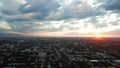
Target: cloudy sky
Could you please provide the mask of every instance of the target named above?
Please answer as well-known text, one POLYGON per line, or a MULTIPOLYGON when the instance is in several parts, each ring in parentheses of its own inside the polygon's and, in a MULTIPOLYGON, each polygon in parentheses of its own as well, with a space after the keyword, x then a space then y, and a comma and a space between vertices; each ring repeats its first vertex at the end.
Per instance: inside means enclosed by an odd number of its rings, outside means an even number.
POLYGON ((120 37, 120 0, 0 0, 0 34, 3 33, 9 33, 26 35, 33 36, 79 36, 93 36, 98 34, 103 36, 110 37, 120 37))

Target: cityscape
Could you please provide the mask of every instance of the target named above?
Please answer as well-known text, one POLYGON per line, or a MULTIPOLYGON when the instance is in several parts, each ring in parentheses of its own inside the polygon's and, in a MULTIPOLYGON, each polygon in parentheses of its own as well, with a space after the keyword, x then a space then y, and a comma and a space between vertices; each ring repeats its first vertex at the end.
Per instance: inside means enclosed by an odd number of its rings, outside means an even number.
POLYGON ((120 68, 120 39, 118 38, 87 38, 63 37, 1 37, 0 40, 0 68, 120 68))
POLYGON ((0 68, 120 68, 120 0, 0 0, 0 68))

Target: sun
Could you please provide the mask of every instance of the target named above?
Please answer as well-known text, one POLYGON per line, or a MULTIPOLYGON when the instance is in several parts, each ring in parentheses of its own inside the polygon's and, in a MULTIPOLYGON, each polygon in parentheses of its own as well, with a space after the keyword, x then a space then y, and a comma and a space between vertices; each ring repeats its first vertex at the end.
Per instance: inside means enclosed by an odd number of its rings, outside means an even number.
POLYGON ((100 38, 105 37, 101 34, 95 34, 94 37, 96 38, 100 38))
POLYGON ((94 36, 98 38, 102 37, 102 35, 98 34, 94 36))
POLYGON ((94 34, 93 37, 94 41, 99 42, 103 40, 105 36, 101 34, 94 34))

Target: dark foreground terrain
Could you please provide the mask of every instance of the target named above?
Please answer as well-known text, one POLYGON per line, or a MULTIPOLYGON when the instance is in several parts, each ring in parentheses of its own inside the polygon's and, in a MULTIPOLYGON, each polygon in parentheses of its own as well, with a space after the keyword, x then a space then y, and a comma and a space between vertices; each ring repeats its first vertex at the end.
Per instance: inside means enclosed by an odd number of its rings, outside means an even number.
POLYGON ((43 38, 45 37, 37 38, 33 37, 29 38, 15 37, 14 38, 10 37, 1 37, 0 40, 0 68, 120 68, 120 39, 118 38, 103 38, 99 39, 95 38, 43 38))

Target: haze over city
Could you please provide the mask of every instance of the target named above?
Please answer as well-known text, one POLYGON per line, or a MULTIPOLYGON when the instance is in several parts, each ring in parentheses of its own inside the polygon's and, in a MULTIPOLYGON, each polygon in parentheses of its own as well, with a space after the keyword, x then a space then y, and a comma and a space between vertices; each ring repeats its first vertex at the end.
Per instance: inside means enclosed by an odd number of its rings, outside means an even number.
POLYGON ((96 36, 103 37, 120 37, 120 0, 0 0, 0 35, 5 34, 13 34, 29 36, 51 36, 76 37, 98 37, 96 36))

